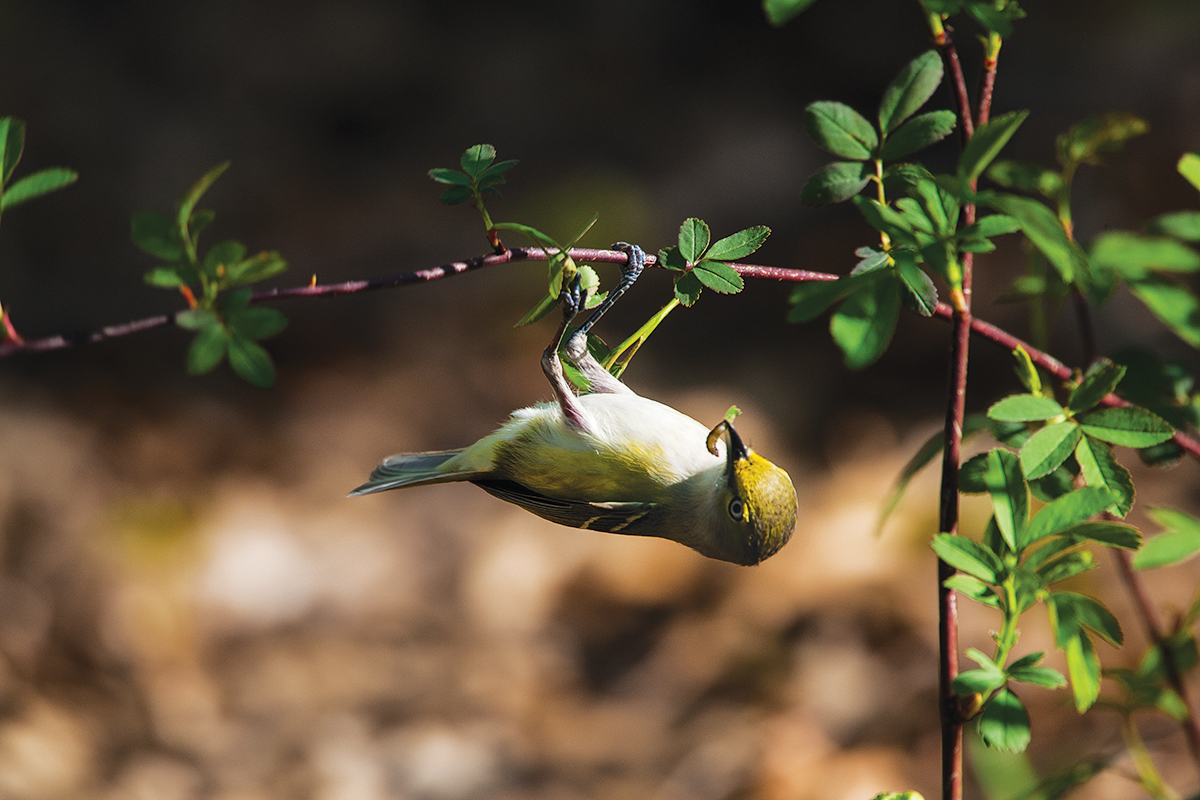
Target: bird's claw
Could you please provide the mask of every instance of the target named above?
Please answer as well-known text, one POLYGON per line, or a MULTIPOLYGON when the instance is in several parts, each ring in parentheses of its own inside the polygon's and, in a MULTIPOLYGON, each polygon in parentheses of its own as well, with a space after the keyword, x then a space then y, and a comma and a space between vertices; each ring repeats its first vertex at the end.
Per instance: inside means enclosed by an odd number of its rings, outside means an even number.
POLYGON ((563 306, 563 318, 568 322, 578 315, 584 306, 586 293, 582 288, 580 275, 576 274, 570 281, 564 282, 560 292, 559 299, 563 306))

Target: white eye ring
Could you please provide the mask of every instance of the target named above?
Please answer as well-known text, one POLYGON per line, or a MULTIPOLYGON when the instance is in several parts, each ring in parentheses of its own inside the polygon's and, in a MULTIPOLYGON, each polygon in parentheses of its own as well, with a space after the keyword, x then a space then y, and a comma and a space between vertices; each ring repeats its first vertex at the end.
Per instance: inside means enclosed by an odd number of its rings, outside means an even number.
POLYGON ((735 497, 730 502, 728 506, 728 512, 732 519, 736 521, 741 521, 744 517, 745 508, 743 503, 740 499, 735 497))

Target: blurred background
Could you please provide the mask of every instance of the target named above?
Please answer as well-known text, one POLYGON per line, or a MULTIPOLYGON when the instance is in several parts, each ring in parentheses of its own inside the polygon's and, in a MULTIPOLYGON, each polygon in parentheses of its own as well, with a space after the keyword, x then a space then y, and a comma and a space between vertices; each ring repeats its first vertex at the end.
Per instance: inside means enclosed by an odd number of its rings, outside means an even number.
MULTIPOLYGON (((940 426, 948 327, 936 321, 903 318, 891 351, 867 371, 846 372, 824 324, 786 325, 788 287, 762 281, 673 314, 626 373, 632 387, 711 423, 736 402, 742 434, 795 478, 801 509, 796 537, 778 556, 752 570, 708 561, 678 545, 558 528, 463 484, 347 500, 343 497, 391 451, 459 447, 490 431, 510 410, 548 397, 537 361, 553 324, 511 328, 544 291, 544 265, 510 265, 408 289, 281 304, 291 326, 267 343, 280 370, 274 391, 256 391, 221 369, 199 380, 184 376, 185 332, 168 328, 75 350, 5 359, 0 369, 0 798, 365 799, 381 798, 862 798, 903 788, 938 794, 935 567, 926 542, 936 527, 936 470, 923 472, 881 535, 877 511, 905 460, 940 426)), ((851 208, 802 208, 799 187, 827 159, 802 131, 805 103, 836 98, 870 115, 891 76, 929 45, 915 2, 824 0, 784 29, 769 29, 756 2, 537 2, 111 2, 0 0, 0 111, 29 123, 22 173, 62 163, 80 171, 79 184, 6 214, 0 227, 0 298, 25 337, 95 328, 180 308, 180 297, 141 282, 154 261, 129 244, 129 216, 143 206, 169 210, 183 190, 218 162, 233 164, 204 199, 218 217, 205 236, 280 251, 292 266, 277 286, 397 274, 482 254, 488 249, 474 210, 440 205, 427 172, 481 141, 520 161, 491 214, 568 238, 598 211, 585 247, 633 240, 651 251, 672 243, 685 216, 703 217, 718 237, 757 223, 773 228, 760 263, 844 273, 872 237, 851 208)), ((1002 53, 994 110, 1032 109, 1011 154, 1053 164, 1053 136, 1083 116, 1117 108, 1145 116, 1152 132, 1076 179, 1075 218, 1081 240, 1198 202, 1173 167, 1181 152, 1200 148, 1200 6, 1190 0, 1035 2, 1002 53)), ((1032 763, 1045 776, 1096 753, 1117 760, 1078 797, 1139 797, 1113 712, 1073 713, 1067 693, 1024 689, 1034 720, 1032 763)), ((1096 315, 1101 352, 1136 342, 1196 366, 1196 358, 1122 295, 1096 315)), ((1023 309, 992 303, 1022 267, 1012 246, 984 259, 976 274, 976 313, 1023 335, 1023 309)), ((1198 510, 1196 464, 1136 471, 1139 504, 1198 510)), ((1135 663, 1145 642, 1106 556, 1075 588, 1105 597, 1127 628, 1125 650, 1101 649, 1105 664, 1135 663)), ((618 342, 670 298, 670 280, 650 273, 605 320, 600 333, 618 342)), ((1016 387, 1008 355, 980 341, 973 349, 969 411, 1016 387)), ((1141 727, 1169 781, 1193 793, 1198 784, 1173 725, 1147 715, 1141 727)), ((1156 573, 1151 589, 1165 616, 1187 606, 1198 578, 1195 564, 1156 573)), ((963 644, 987 650, 993 615, 963 603, 963 644)), ((1026 626, 1021 652, 1054 648, 1036 610, 1026 626)), ((1066 319, 1054 350, 1070 363, 1080 352, 1066 319)), ((979 531, 988 511, 973 498, 964 505, 964 530, 979 531)), ((972 84, 979 55, 971 30, 958 36, 972 84)), ((928 152, 934 169, 953 163, 951 140, 928 152)))

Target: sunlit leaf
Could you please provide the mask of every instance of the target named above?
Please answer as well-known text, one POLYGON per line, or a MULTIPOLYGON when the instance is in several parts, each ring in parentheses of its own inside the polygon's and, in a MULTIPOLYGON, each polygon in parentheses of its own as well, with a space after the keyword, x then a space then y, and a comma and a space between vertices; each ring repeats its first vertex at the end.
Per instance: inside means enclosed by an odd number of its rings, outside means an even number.
POLYGON ((988 410, 988 416, 992 419, 1002 421, 1037 421, 1050 419, 1063 416, 1065 412, 1061 405, 1051 398, 1039 395, 1029 394, 1019 394, 1006 397, 991 406, 988 410))
POLYGON ((1138 569, 1149 569, 1178 563, 1194 556, 1200 551, 1200 521, 1188 514, 1172 509, 1157 507, 1150 510, 1149 514, 1164 530, 1155 536, 1147 539, 1141 551, 1136 554, 1133 561, 1134 567, 1138 569))
POLYGON ((771 233, 770 228, 761 225, 748 228, 718 240, 711 245, 704 258, 719 261, 730 261, 743 258, 759 249, 771 233))
POLYGON ((1092 412, 1080 418, 1079 422, 1084 432, 1093 437, 1115 444, 1135 448, 1151 446, 1165 441, 1173 435, 1174 430, 1167 422, 1147 410, 1134 406, 1107 408, 1092 412))
POLYGON ((1034 433, 1021 449, 1020 454, 1021 464, 1027 478, 1031 480, 1049 474, 1064 462, 1072 453, 1081 435, 1080 427, 1072 422, 1061 422, 1049 425, 1034 433))

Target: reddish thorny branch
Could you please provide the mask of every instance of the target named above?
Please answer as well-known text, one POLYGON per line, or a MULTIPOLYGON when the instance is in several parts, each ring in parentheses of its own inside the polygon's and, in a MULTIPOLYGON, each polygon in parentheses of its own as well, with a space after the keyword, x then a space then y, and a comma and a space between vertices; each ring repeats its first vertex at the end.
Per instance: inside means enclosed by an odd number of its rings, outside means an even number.
MULTIPOLYGON (((513 248, 499 254, 492 254, 393 276, 328 284, 315 284, 257 292, 251 298, 254 303, 296 298, 332 297, 429 282, 492 266, 530 261, 544 261, 556 251, 531 248, 513 248)), ((26 337, 21 345, 10 341, 0 344, 0 358, 26 353, 39 353, 103 341, 170 325, 174 322, 176 314, 163 314, 88 331, 35 338, 26 337)), ((1035 364, 1062 380, 1072 379, 1073 370, 1052 356, 996 326, 973 317, 970 328, 974 334, 1008 350, 1024 347, 1035 364)), ((840 277, 834 274, 754 264, 732 263, 733 267, 745 277, 792 283, 812 281, 834 281, 840 277)), ((568 252, 576 262, 621 264, 627 260, 627 253, 613 250, 574 248, 568 252)), ((1200 461, 1200 441, 1178 431, 1173 440, 1188 453, 1200 461)), ((933 316, 948 320, 952 318, 952 309, 946 303, 938 303, 933 316)), ((1101 401, 1105 406, 1121 406, 1129 404, 1113 394, 1101 401)), ((647 254, 647 266, 655 266, 656 257, 647 254)))

